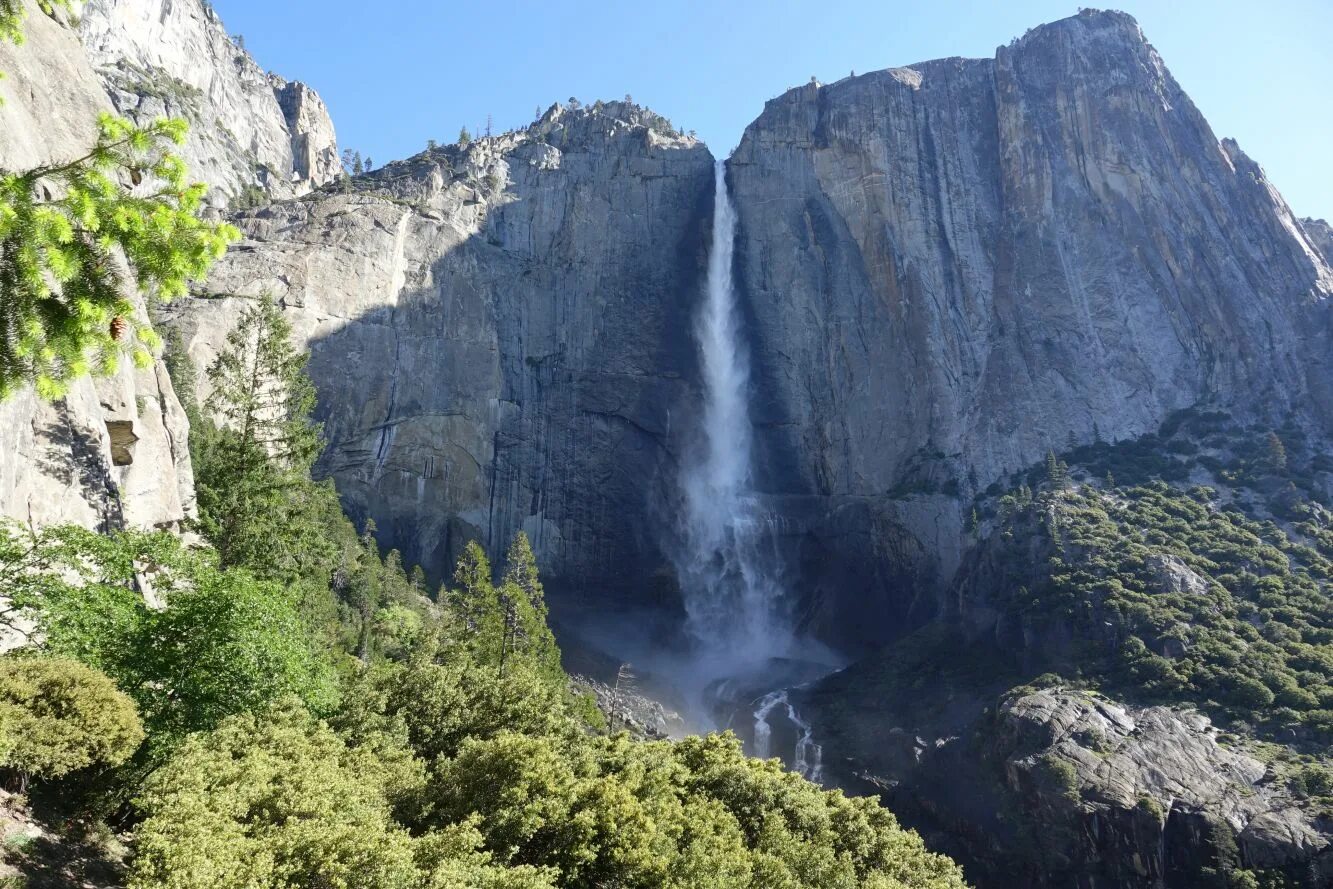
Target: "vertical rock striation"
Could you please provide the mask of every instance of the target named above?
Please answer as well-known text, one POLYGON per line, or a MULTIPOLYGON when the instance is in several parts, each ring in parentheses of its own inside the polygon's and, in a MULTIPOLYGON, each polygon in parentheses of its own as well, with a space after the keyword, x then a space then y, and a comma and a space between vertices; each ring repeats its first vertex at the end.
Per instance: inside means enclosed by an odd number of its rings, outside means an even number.
POLYGON ((688 330, 700 287, 711 201, 712 157, 700 142, 674 134, 661 118, 628 104, 600 104, 580 111, 555 107, 529 129, 418 155, 352 181, 345 190, 278 204, 235 218, 247 237, 217 268, 202 296, 176 308, 175 322, 199 366, 209 364, 247 298, 269 293, 279 299, 308 348, 329 446, 320 468, 334 478, 352 515, 375 518, 382 541, 442 577, 463 545, 474 536, 495 552, 521 527, 530 535, 553 586, 632 599, 668 567, 662 552, 660 490, 674 483, 674 444, 695 361, 688 330))
MULTIPOLYGON (((1031 31, 987 60, 947 59, 799 88, 771 101, 745 134, 730 164, 741 229, 738 257, 753 329, 760 450, 766 459, 768 491, 800 506, 792 542, 812 552, 806 563, 842 565, 864 559, 863 538, 819 531, 832 517, 851 509, 897 527, 931 555, 924 570, 946 579, 956 563, 965 497, 1073 442, 1130 437, 1154 429, 1170 411, 1202 402, 1222 403, 1246 413, 1315 412, 1329 379, 1327 331, 1333 271, 1261 171, 1231 140, 1219 142, 1129 15, 1089 11, 1031 31)), ((842 576, 807 577, 817 597, 811 619, 830 606, 840 613, 826 623, 846 625, 846 611, 904 593, 881 586, 841 595, 842 576)), ((861 623, 881 638, 892 629, 874 621, 861 623)))

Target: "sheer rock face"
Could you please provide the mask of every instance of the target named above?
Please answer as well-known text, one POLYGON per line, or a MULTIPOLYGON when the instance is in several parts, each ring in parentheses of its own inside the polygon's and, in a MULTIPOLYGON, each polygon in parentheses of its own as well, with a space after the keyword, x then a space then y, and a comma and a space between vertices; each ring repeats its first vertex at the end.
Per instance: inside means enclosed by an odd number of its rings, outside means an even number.
POLYGON ((214 200, 222 204, 253 185, 280 199, 301 194, 333 180, 340 173, 333 124, 321 99, 307 86, 268 76, 248 53, 231 38, 213 8, 202 0, 90 0, 82 13, 79 33, 117 111, 142 123, 164 116, 182 116, 191 122, 191 137, 180 153, 194 177, 211 185, 214 200))
MULTIPOLYGON (((1073 442, 1123 438, 1154 430, 1170 411, 1207 400, 1249 411, 1316 410, 1330 378, 1327 336, 1333 273, 1259 167, 1229 141, 1219 142, 1128 15, 1092 11, 1034 29, 989 60, 948 59, 795 89, 772 101, 747 131, 728 167, 740 219, 738 261, 752 338, 766 484, 775 494, 818 502, 810 511, 825 516, 859 501, 860 509, 897 516, 935 558, 938 574, 948 578, 956 551, 937 542, 961 537, 959 501, 930 494, 955 485, 964 496, 1073 442)), ((858 558, 831 537, 823 564, 858 558)), ((860 602, 894 593, 858 590, 860 602)))
POLYGON ((332 120, 322 99, 313 89, 301 82, 290 82, 270 73, 269 81, 283 113, 292 144, 294 174, 301 181, 316 187, 334 181, 342 172, 332 120))
MULTIPOLYGON (((161 363, 139 371, 126 358, 115 376, 95 381, 84 379, 75 383, 66 398, 45 403, 29 389, 0 403, 0 515, 38 526, 69 521, 95 529, 171 527, 194 512, 193 479, 187 445, 188 424, 161 363)), ((0 85, 0 169, 23 170, 83 155, 96 138, 96 116, 109 107, 98 76, 87 63, 72 29, 40 12, 34 2, 27 2, 26 42, 21 48, 0 41, 0 70, 8 75, 0 85)))
POLYGON ((531 536, 550 586, 576 584, 581 593, 641 600, 653 577, 665 573, 661 504, 675 481, 674 443, 697 393, 687 391, 695 362, 689 323, 701 284, 711 203, 712 158, 700 142, 667 133, 659 117, 614 102, 595 111, 554 108, 529 130, 431 151, 351 181, 346 192, 326 192, 236 217, 247 238, 219 264, 201 296, 173 308, 176 325, 200 369, 209 365, 248 298, 270 293, 281 301, 310 359, 329 446, 321 464, 355 518, 374 517, 382 543, 443 578, 463 545, 474 536, 497 555, 520 527, 531 536))

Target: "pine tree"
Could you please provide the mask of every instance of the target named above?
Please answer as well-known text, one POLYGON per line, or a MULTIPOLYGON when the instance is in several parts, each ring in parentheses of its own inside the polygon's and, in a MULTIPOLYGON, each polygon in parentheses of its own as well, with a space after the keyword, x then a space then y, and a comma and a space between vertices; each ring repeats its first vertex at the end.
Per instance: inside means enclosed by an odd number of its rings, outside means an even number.
POLYGON ((447 593, 447 602, 460 621, 465 643, 480 661, 490 663, 492 653, 498 658, 500 637, 502 633, 499 601, 493 584, 491 565, 483 548, 474 540, 467 544, 457 562, 453 579, 454 585, 447 593))
POLYGON ((458 144, 462 146, 468 145, 472 139, 471 135, 465 126, 461 128, 458 138, 458 144))
POLYGON ((364 171, 368 173, 373 169, 373 162, 370 156, 366 156, 364 163, 364 171))
POLYGON ((1058 490, 1064 488, 1069 480, 1068 465, 1057 458, 1053 451, 1049 451, 1046 460, 1046 472, 1047 480, 1052 488, 1058 490))
POLYGON ((206 423, 197 436, 197 484, 202 526, 219 553, 223 566, 270 564, 293 505, 293 493, 310 485, 309 471, 321 448, 320 427, 309 418, 315 403, 315 391, 304 371, 306 356, 291 346, 291 327, 276 304, 266 297, 249 304, 227 338, 227 345, 207 372, 213 389, 204 406, 216 423, 206 423))
POLYGON ((1267 437, 1265 449, 1266 463, 1273 472, 1282 472, 1286 470, 1288 463, 1288 458, 1285 446, 1276 432, 1270 432, 1267 437))
MULTIPOLYGON (((199 218, 207 186, 187 183, 185 166, 164 146, 183 143, 188 125, 182 120, 161 120, 145 128, 105 113, 99 119, 99 137, 88 154, 71 161, 0 176, 0 336, 0 400, 32 381, 43 398, 63 396, 71 380, 89 374, 114 374, 126 350, 137 366, 148 367, 160 342, 150 325, 136 321, 134 308, 116 268, 118 250, 128 259, 138 289, 164 301, 187 292, 187 282, 202 277, 239 234, 231 225, 206 223, 199 218)), ((13 11, 0 6, 0 36, 14 34, 13 11)))
POLYGON ((375 535, 377 528, 373 519, 367 519, 360 540, 361 551, 358 567, 351 579, 349 602, 359 617, 358 638, 356 654, 363 663, 369 659, 374 615, 382 600, 382 565, 375 535))
POLYGON ((520 632, 515 637, 515 648, 530 658, 548 678, 557 679, 563 676, 558 646, 547 624, 548 611, 534 553, 526 534, 520 530, 513 540, 506 556, 502 594, 514 600, 512 617, 520 626, 520 632))

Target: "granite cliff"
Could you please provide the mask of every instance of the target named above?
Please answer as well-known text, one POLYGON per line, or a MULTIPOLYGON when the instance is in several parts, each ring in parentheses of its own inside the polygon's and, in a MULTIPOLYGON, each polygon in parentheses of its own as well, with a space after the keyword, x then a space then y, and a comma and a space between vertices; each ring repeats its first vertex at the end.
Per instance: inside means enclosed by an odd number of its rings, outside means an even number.
POLYGON ((251 200, 257 199, 255 190, 273 197, 292 197, 336 179, 341 173, 333 123, 320 97, 306 85, 266 73, 237 40, 229 35, 213 7, 203 0, 90 0, 81 12, 78 29, 87 57, 98 74, 116 112, 142 123, 163 116, 182 117, 190 122, 193 135, 181 153, 193 175, 211 186, 213 200, 220 205, 249 191, 251 200))
MULTIPOLYGON (((1322 220, 1297 220, 1252 159, 1213 132, 1128 15, 1091 11, 1033 30, 987 59, 946 59, 793 89, 768 103, 726 166, 739 221, 735 274, 751 363, 758 492, 802 630, 857 656, 944 620, 988 612, 1000 584, 980 588, 973 570, 987 550, 971 509, 1052 451, 1149 434, 1176 411, 1203 405, 1266 428, 1283 423, 1325 446, 1333 426, 1333 238, 1322 220)), ((344 180, 328 110, 308 86, 263 73, 202 0, 92 0, 76 24, 30 11, 27 47, 1 46, 0 167, 17 169, 73 154, 92 140, 92 118, 106 108, 140 119, 179 113, 194 123, 185 158, 229 215, 245 235, 203 285, 163 313, 201 369, 211 361, 248 298, 277 298, 311 360, 328 447, 320 463, 355 520, 374 518, 382 541, 440 578, 469 538, 496 550, 520 528, 533 539, 560 623, 633 608, 675 615, 680 462, 697 437, 701 379, 690 327, 701 298, 713 205, 713 158, 706 146, 629 102, 551 108, 525 129, 432 150, 344 180)), ((1068 829, 1042 875, 1077 885, 1195 885, 1227 837, 1251 866, 1308 866, 1309 886, 1328 879, 1328 827, 1295 806, 1250 753, 1223 749, 1209 720, 1180 708, 1119 703, 1058 686, 997 699, 942 691, 945 715, 899 708, 861 684, 868 661, 813 691, 810 701, 856 775, 924 813, 960 854, 982 861, 1016 836, 999 814, 1020 810, 1037 829, 1068 829), (1056 760, 1073 770, 1079 805, 1042 770, 1056 760)), ((186 421, 162 364, 79 386, 55 404, 24 395, 0 406, 0 513, 36 523, 172 527, 194 514, 186 421)), ((1033 635, 1021 645, 1037 650, 1056 637, 1033 635)), ((995 629, 981 620, 963 646, 995 629)))
MULTIPOLYGON (((805 563, 840 566, 826 576, 802 574, 814 603, 839 594, 870 542, 855 532, 823 531, 831 516, 848 511, 906 532, 878 536, 925 555, 924 572, 946 581, 957 565, 965 516, 959 504, 1006 475, 1072 445, 1154 431, 1170 411, 1209 401, 1251 413, 1301 411, 1328 429, 1328 329, 1333 273, 1262 171, 1231 141, 1219 141, 1129 15, 1089 11, 1031 31, 987 60, 948 59, 795 89, 772 101, 747 131, 729 166, 741 219, 738 252, 756 362, 756 411, 769 491, 784 499, 784 513, 813 515, 812 526, 792 528, 792 547, 812 551, 805 563)), ((854 602, 811 615, 819 627, 860 625, 862 642, 884 638, 886 621, 910 625, 907 600, 861 568, 854 602), (848 607, 872 619, 848 622, 848 607)))
MULTIPOLYGON (((305 85, 265 74, 249 55, 231 41, 212 7, 200 0, 91 0, 76 18, 42 13, 37 3, 26 0, 25 46, 0 42, 0 70, 8 75, 0 90, 8 100, 0 109, 0 169, 20 170, 82 155, 95 139, 97 114, 108 110, 145 123, 162 116, 181 116, 190 121, 192 136, 181 152, 194 177, 210 185, 210 201, 222 208, 239 195, 292 196, 329 181, 339 173, 333 125, 319 96, 305 85)), ((37 524, 73 522, 91 527, 174 527, 194 511, 193 479, 186 442, 189 427, 161 362, 142 372, 125 366, 114 378, 79 382, 67 398, 47 404, 30 392, 0 406, 0 514, 37 524)))
POLYGON ((579 596, 609 599, 637 596, 666 566, 658 512, 674 482, 673 443, 679 441, 694 370, 689 323, 701 275, 712 184, 712 157, 702 143, 674 132, 663 119, 630 104, 599 104, 578 110, 555 106, 525 130, 433 150, 299 200, 280 202, 233 218, 247 236, 218 267, 198 297, 168 309, 196 365, 208 366, 247 298, 268 294, 282 303, 311 359, 328 446, 320 468, 334 478, 352 516, 375 519, 381 540, 441 578, 470 538, 494 547, 524 528, 541 554, 550 585, 579 596))

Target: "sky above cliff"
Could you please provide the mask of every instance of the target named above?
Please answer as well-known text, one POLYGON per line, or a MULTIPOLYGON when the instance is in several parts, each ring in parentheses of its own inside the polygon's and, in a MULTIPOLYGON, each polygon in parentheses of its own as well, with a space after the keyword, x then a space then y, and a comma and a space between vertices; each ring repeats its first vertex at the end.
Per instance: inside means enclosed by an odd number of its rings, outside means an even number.
MULTIPOLYGON (((814 77, 824 80, 946 56, 993 57, 994 50, 1034 26, 1076 13, 1077 7, 1047 0, 911 0, 680 0, 658 3, 516 0, 506 4, 299 2, 212 0, 232 34, 241 34, 260 65, 316 87, 331 108, 341 145, 359 150, 378 164, 417 153, 430 140, 453 142, 462 126, 479 133, 490 117, 495 132, 528 124, 536 110, 573 96, 587 102, 629 95, 704 139, 716 154, 730 150, 767 100, 814 77)), ((1182 86, 1208 118, 1218 136, 1233 136, 1266 170, 1299 215, 1333 218, 1333 3, 1328 0, 1126 0, 1117 6, 1135 16, 1182 86)))

